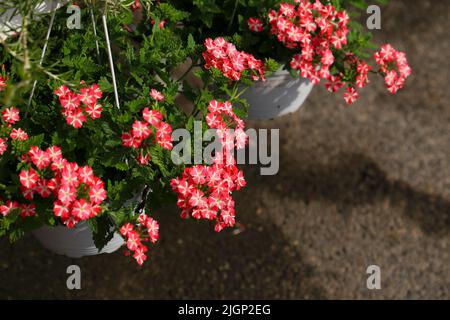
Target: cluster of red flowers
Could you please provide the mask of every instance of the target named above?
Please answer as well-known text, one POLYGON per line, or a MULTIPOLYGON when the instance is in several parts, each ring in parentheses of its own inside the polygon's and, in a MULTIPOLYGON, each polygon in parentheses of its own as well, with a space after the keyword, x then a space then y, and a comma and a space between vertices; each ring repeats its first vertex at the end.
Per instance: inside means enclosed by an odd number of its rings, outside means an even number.
POLYGON ((158 222, 144 213, 142 213, 138 219, 138 224, 135 228, 134 224, 128 223, 121 227, 120 232, 125 239, 127 247, 129 251, 127 253, 133 252, 133 256, 139 265, 142 265, 147 259, 146 251, 148 251, 148 247, 144 243, 149 241, 154 244, 159 238, 159 226, 158 222))
MULTIPOLYGON (((299 70, 302 77, 309 79, 312 83, 317 84, 323 79, 327 81, 325 85, 329 91, 336 92, 344 86, 343 74, 331 74, 330 70, 335 61, 334 51, 342 50, 347 43, 349 16, 345 10, 339 11, 331 4, 323 4, 318 0, 313 3, 308 0, 295 0, 296 4, 282 3, 278 11, 271 10, 268 15, 272 34, 277 36, 278 40, 288 48, 299 48, 302 52, 293 56, 290 64, 292 69, 299 70)), ((381 52, 375 54, 375 58, 381 67, 380 71, 385 74, 385 78, 389 91, 394 93, 403 86, 404 81, 411 71, 407 63, 405 54, 394 50, 390 45, 382 46, 381 52), (390 69, 389 66, 393 61, 397 62, 399 72, 390 69)), ((346 63, 356 70, 356 79, 349 84, 343 97, 348 104, 354 103, 360 97, 355 87, 362 88, 368 83, 368 72, 372 69, 367 63, 357 58, 352 53, 344 53, 346 63)), ((257 32, 263 31, 263 22, 257 18, 249 18, 248 23, 250 30, 257 32)))
POLYGON ((35 194, 43 198, 48 198, 52 196, 55 198, 53 211, 55 216, 60 218, 65 225, 70 228, 74 227, 79 221, 90 219, 100 214, 102 210, 101 203, 106 199, 107 195, 103 181, 94 175, 92 167, 87 166, 79 167, 76 163, 70 162, 62 157, 61 149, 56 146, 50 147, 44 151, 34 145, 28 153, 22 157, 22 161, 29 167, 22 170, 19 176, 20 180, 21 188, 24 198, 29 201, 33 201, 35 194))
POLYGON ((340 77, 331 75, 330 68, 336 60, 332 50, 342 49, 347 44, 347 40, 349 16, 345 11, 337 11, 332 4, 324 5, 319 1, 312 3, 307 0, 295 0, 298 5, 283 3, 278 11, 272 10, 269 13, 269 19, 271 27, 271 33, 277 36, 278 40, 283 43, 289 48, 301 48, 301 53, 294 55, 290 64, 293 69, 300 70, 301 77, 308 78, 313 84, 318 84, 321 79, 325 79, 332 83, 331 87, 336 91, 344 85, 340 83, 340 77))
MULTIPOLYGON (((6 108, 1 112, 3 122, 6 126, 5 132, 7 132, 12 140, 23 141, 27 140, 29 138, 27 133, 23 129, 19 128, 12 128, 13 125, 20 121, 20 110, 14 107, 6 108)), ((0 156, 4 154, 8 147, 7 140, 8 142, 8 137, 0 138, 0 156)))
MULTIPOLYGON (((123 146, 137 149, 142 147, 137 158, 138 162, 143 165, 147 165, 150 160, 150 155, 144 151, 145 147, 143 144, 145 140, 151 137, 152 133, 152 127, 156 128, 155 136, 157 143, 169 151, 173 148, 171 132, 172 134, 172 127, 166 122, 162 121, 163 116, 158 110, 151 110, 148 108, 143 109, 143 117, 145 121, 135 121, 130 131, 122 134, 122 142, 123 146)), ((154 89, 151 89, 151 96, 157 101, 161 101, 165 98, 161 93, 154 89)))
POLYGON ((22 218, 31 217, 36 215, 36 208, 35 204, 21 204, 16 201, 7 200, 4 204, 0 206, 0 212, 3 216, 7 216, 8 215, 16 210, 18 210, 19 214, 22 218))
POLYGON ((171 185, 174 192, 178 194, 178 206, 182 209, 181 218, 187 218, 191 216, 196 219, 215 220, 215 231, 219 232, 226 227, 232 227, 235 223, 235 214, 234 201, 231 196, 232 192, 245 186, 246 184, 242 171, 238 170, 234 161, 229 161, 226 155, 218 155, 215 162, 212 166, 198 165, 185 169, 181 177, 172 180, 171 185))
POLYGON ((264 63, 260 60, 256 59, 253 55, 243 52, 238 51, 234 45, 224 40, 224 39, 220 37, 213 40, 208 37, 205 42, 206 51, 202 53, 205 60, 205 68, 208 70, 213 67, 221 71, 224 76, 234 81, 239 81, 244 71, 249 70, 254 81, 260 80, 265 80, 264 63))
POLYGON ((181 218, 187 218, 191 216, 196 219, 214 220, 216 222, 214 231, 219 232, 226 227, 232 227, 235 223, 235 213, 234 202, 231 196, 233 191, 238 190, 246 185, 243 172, 238 169, 232 153, 234 148, 243 148, 247 142, 248 138, 244 131, 244 122, 236 116, 232 110, 232 105, 228 102, 222 103, 212 99, 209 105, 209 112, 206 118, 207 124, 211 129, 215 129, 222 142, 222 151, 217 153, 211 166, 203 165, 196 165, 190 168, 186 168, 180 178, 173 179, 171 182, 172 190, 178 194, 178 206, 182 209, 181 218), (228 129, 227 125, 230 121, 234 121, 236 125, 235 131, 228 129))
MULTIPOLYGON (((282 3, 278 12, 272 9, 269 13, 269 20, 271 27, 271 33, 277 36, 280 42, 283 42, 288 48, 296 48, 301 47, 305 62, 312 62, 311 57, 315 55, 325 57, 324 60, 330 60, 329 51, 332 47, 340 49, 347 44, 347 35, 349 31, 347 27, 349 21, 349 17, 345 10, 337 11, 332 4, 324 5, 318 0, 314 4, 307 0, 295 0, 298 5, 286 3, 282 3)), ((332 63, 324 63, 325 67, 332 63)))
MULTIPOLYGON (((355 86, 359 88, 363 88, 369 83, 368 74, 372 68, 365 62, 359 59, 353 54, 350 53, 345 55, 345 63, 351 66, 352 70, 356 70, 355 86)), ((328 82, 324 85, 330 92, 334 92, 338 89, 344 85, 341 81, 341 77, 338 75, 334 76, 332 75, 328 78, 328 82)), ((359 94, 354 86, 348 86, 344 95, 344 99, 347 104, 351 105, 359 98, 359 94)))
POLYGON ((0 206, 0 215, 1 213, 4 217, 5 216, 11 213, 15 210, 20 210, 20 215, 21 217, 34 216, 35 214, 35 205, 27 205, 19 204, 19 203, 15 201, 7 200, 4 204, 0 206))
POLYGON ((405 53, 395 50, 391 45, 387 44, 381 47, 380 51, 376 52, 374 55, 376 62, 380 67, 379 73, 380 72, 385 75, 385 82, 388 89, 392 94, 396 93, 399 89, 403 88, 406 78, 410 76, 412 72, 412 70, 409 65, 405 53))
POLYGON ((81 128, 87 119, 87 115, 91 117, 94 120, 101 117, 103 109, 102 105, 97 102, 102 96, 102 92, 97 84, 93 84, 92 86, 82 88, 78 94, 70 90, 67 86, 63 85, 56 89, 55 93, 59 98, 60 103, 62 107, 62 114, 66 119, 67 123, 77 129, 81 128))

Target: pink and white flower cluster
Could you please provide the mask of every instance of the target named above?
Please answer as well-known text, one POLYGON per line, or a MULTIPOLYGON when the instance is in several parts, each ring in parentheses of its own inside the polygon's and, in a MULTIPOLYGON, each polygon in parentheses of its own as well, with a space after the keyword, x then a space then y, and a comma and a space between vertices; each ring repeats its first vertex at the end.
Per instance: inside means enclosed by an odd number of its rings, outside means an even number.
MULTIPOLYGON (((348 42, 347 36, 349 32, 348 24, 350 20, 349 16, 345 10, 338 10, 331 4, 324 4, 318 0, 314 2, 307 0, 294 0, 295 4, 287 3, 282 3, 278 11, 272 9, 268 14, 269 22, 271 27, 270 32, 289 49, 300 49, 300 53, 293 55, 290 65, 292 69, 299 70, 302 77, 309 79, 312 83, 317 84, 323 79, 327 81, 325 85, 330 92, 338 92, 347 82, 348 86, 344 95, 344 99, 348 104, 352 104, 360 97, 356 88, 363 88, 369 82, 368 75, 371 68, 367 63, 357 58, 354 54, 345 52, 345 47, 348 42), (356 74, 355 78, 351 80, 347 78, 344 82, 344 73, 331 71, 339 52, 343 53, 338 56, 344 56, 344 64, 349 64, 356 74)), ((389 44, 381 47, 381 51, 375 54, 375 58, 380 66, 380 73, 384 74, 389 91, 395 94, 403 85, 405 79, 411 74, 411 69, 408 65, 405 54, 394 50, 389 44), (398 67, 398 73, 390 67, 392 63, 396 63, 398 67)), ((250 30, 260 33, 265 27, 259 18, 249 18, 248 23, 250 30)))
POLYGON ((332 50, 338 50, 343 48, 347 44, 347 40, 349 17, 346 11, 337 11, 332 4, 325 5, 318 1, 312 3, 307 0, 296 0, 296 5, 293 4, 283 3, 278 11, 272 10, 269 13, 269 20, 271 27, 271 33, 277 36, 278 40, 284 44, 287 48, 300 48, 301 53, 294 55, 290 64, 292 69, 299 70, 302 77, 307 78, 313 83, 318 84, 322 78, 334 83, 333 88, 335 90, 342 86, 339 77, 331 75, 330 68, 336 60, 332 50))
POLYGON ((60 218, 65 225, 70 228, 74 227, 78 222, 92 218, 100 214, 102 211, 101 203, 107 198, 107 194, 103 181, 99 178, 95 176, 92 168, 88 166, 78 166, 75 162, 70 162, 63 158, 60 147, 55 146, 49 147, 45 151, 33 145, 27 154, 22 157, 22 162, 27 165, 28 169, 22 169, 19 175, 22 193, 24 198, 29 201, 33 201, 34 197, 38 195, 43 198, 48 198, 52 197, 54 201, 53 211, 55 216, 60 218))
POLYGON ((14 107, 10 107, 4 109, 1 113, 2 117, 1 118, 3 123, 2 126, 5 126, 2 131, 7 135, 0 138, 0 156, 4 154, 8 147, 8 138, 18 141, 23 141, 28 140, 29 136, 23 129, 19 128, 13 128, 13 125, 20 121, 20 110, 14 107))
POLYGON ((79 93, 76 93, 70 90, 67 86, 63 85, 59 87, 55 90, 55 93, 59 98, 60 103, 62 107, 62 111, 61 112, 66 119, 66 123, 77 129, 81 128, 87 120, 87 116, 94 120, 100 118, 103 110, 103 106, 97 102, 102 96, 102 92, 100 88, 97 84, 93 84, 91 87, 86 86, 81 88, 79 93))
POLYGON ((178 194, 178 205, 182 211, 181 218, 187 218, 191 216, 196 219, 203 219, 215 221, 215 231, 219 232, 226 227, 232 227, 235 223, 235 204, 231 195, 234 190, 238 190, 246 185, 243 172, 238 169, 235 163, 225 160, 218 155, 215 162, 212 166, 198 165, 185 169, 181 177, 172 180, 171 183, 173 191, 178 194))
POLYGON ((235 45, 226 41, 221 37, 214 40, 208 38, 205 42, 206 51, 202 53, 205 60, 205 68, 208 70, 212 68, 215 68, 221 71, 224 76, 234 81, 239 81, 244 71, 249 70, 254 81, 261 80, 265 80, 264 63, 260 60, 256 59, 253 55, 243 52, 238 51, 235 45))
POLYGON ((16 201, 7 200, 4 204, 0 205, 0 214, 4 216, 6 216, 16 210, 20 210, 20 215, 21 217, 34 216, 35 214, 35 206, 33 205, 24 205, 20 204, 16 201))
POLYGON ((144 243, 149 242, 156 243, 159 238, 159 226, 158 222, 144 213, 139 216, 137 227, 130 223, 127 223, 121 227, 120 232, 125 239, 128 251, 127 254, 132 252, 134 258, 139 265, 141 265, 147 260, 147 256, 148 248, 144 243))
POLYGON ((36 205, 34 204, 22 204, 16 201, 7 200, 7 202, 3 201, 4 204, 0 205, 0 213, 2 216, 6 216, 12 213, 17 210, 21 218, 32 217, 36 215, 36 205))
MULTIPOLYGON (((137 159, 140 164, 147 165, 150 160, 150 155, 144 151, 147 146, 145 142, 152 137, 153 132, 151 128, 155 129, 154 137, 155 137, 157 143, 165 149, 170 150, 173 148, 172 133, 172 127, 166 122, 162 121, 163 117, 162 113, 156 110, 150 110, 149 108, 145 108, 142 113, 143 115, 144 121, 136 120, 133 124, 132 129, 128 132, 122 134, 122 145, 130 148, 137 149, 141 148, 137 159)), ((158 101, 162 101, 164 97, 162 94, 154 89, 151 90, 151 97, 158 101)))
POLYGON ((209 103, 209 112, 206 118, 207 123, 210 128, 216 129, 218 135, 222 141, 222 151, 215 154, 213 165, 197 165, 185 169, 181 177, 172 179, 171 184, 173 191, 178 194, 178 205, 182 211, 181 217, 184 218, 192 217, 196 219, 202 219, 215 221, 215 231, 219 232, 225 228, 234 226, 235 222, 235 204, 231 194, 236 190, 239 190, 246 185, 243 172, 237 168, 235 160, 232 153, 235 148, 240 148, 244 147, 247 141, 247 135, 243 132, 244 122, 235 115, 229 102, 222 103, 214 100, 209 103), (228 121, 235 122, 236 126, 236 131, 241 133, 237 135, 227 128, 228 121), (234 138, 236 138, 236 144, 234 144, 234 138))
POLYGON ((379 72, 383 74, 388 91, 394 94, 403 87, 406 79, 411 75, 412 71, 408 63, 405 53, 400 51, 395 50, 390 44, 386 44, 381 47, 379 51, 374 54, 375 61, 380 67, 379 72))

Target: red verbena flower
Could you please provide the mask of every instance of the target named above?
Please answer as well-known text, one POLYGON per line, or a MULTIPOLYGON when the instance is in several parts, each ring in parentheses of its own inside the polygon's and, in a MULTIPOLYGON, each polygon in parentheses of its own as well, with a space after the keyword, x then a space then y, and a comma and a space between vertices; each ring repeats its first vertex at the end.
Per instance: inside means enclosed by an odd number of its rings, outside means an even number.
POLYGON ((76 109, 72 111, 66 116, 66 120, 67 124, 71 125, 75 128, 78 129, 82 127, 84 122, 86 122, 86 116, 81 108, 76 108, 76 109))
POLYGON ((2 118, 7 124, 12 125, 19 121, 20 121, 19 111, 18 109, 14 107, 9 107, 11 108, 5 108, 2 112, 2 118))
POLYGON ((344 98, 347 104, 351 105, 352 104, 359 98, 359 94, 356 90, 356 89, 352 87, 348 87, 346 90, 346 92, 344 94, 344 98))
POLYGON ((28 139, 28 135, 25 131, 20 128, 18 129, 12 129, 12 131, 10 135, 11 139, 20 141, 24 141, 28 139))
POLYGON ((161 101, 165 99, 164 98, 163 94, 155 89, 151 89, 150 96, 157 101, 161 101))
POLYGON ((263 24, 261 20, 260 19, 251 17, 251 18, 248 19, 248 25, 250 30, 256 32, 262 32, 263 30, 263 24))
POLYGON ((20 215, 22 217, 31 217, 36 215, 36 208, 35 204, 24 204, 20 205, 20 210, 21 208, 20 215))
POLYGON ((12 211, 19 208, 19 204, 17 202, 8 200, 6 203, 6 204, 0 206, 0 213, 4 216, 6 216, 12 212, 10 211, 12 211))
POLYGON ((72 208, 72 215, 80 220, 88 220, 91 216, 92 207, 90 203, 85 200, 87 199, 82 199, 74 201, 72 208))
POLYGON ((88 105, 85 110, 88 115, 94 120, 100 118, 103 110, 102 105, 98 104, 90 104, 92 105, 88 105))
POLYGON ((31 169, 26 170, 22 170, 19 176, 20 180, 20 182, 25 188, 30 189, 34 188, 36 185, 39 179, 39 177, 35 170, 31 168, 31 169))

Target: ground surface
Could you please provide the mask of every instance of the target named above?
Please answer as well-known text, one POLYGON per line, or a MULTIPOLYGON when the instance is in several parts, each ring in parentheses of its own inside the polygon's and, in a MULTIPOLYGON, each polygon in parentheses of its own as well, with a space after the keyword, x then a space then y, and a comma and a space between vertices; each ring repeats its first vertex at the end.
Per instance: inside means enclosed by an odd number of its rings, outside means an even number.
POLYGON ((386 93, 381 82, 374 83, 356 106, 347 109, 339 98, 328 95, 322 88, 315 88, 303 109, 293 115, 270 122, 250 124, 263 128, 281 128, 281 169, 277 177, 260 177, 256 168, 246 168, 249 185, 238 197, 238 209, 245 231, 237 235, 227 232, 216 236, 206 224, 181 221, 173 209, 158 213, 163 236, 149 264, 141 271, 119 253, 74 261, 45 251, 30 237, 13 247, 0 239, 0 298, 298 298, 450 298, 450 120, 449 59, 450 1, 393 1, 383 11, 382 31, 376 34, 377 43, 390 42, 395 46, 407 51, 414 74, 403 91, 394 97, 386 93), (83 274, 83 290, 76 292, 65 290, 66 267, 73 262, 81 266, 83 274), (366 267, 372 264, 380 265, 382 272, 382 290, 373 292, 366 289, 366 267))

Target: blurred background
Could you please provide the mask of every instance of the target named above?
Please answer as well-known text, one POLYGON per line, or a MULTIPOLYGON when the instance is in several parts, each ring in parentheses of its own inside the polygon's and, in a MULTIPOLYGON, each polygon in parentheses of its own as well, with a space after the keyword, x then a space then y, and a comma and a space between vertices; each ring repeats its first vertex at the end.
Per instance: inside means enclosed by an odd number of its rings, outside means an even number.
POLYGON ((348 108, 341 97, 328 94, 323 87, 316 87, 305 104, 297 113, 269 122, 248 123, 249 128, 280 128, 280 171, 277 176, 260 176, 258 167, 245 167, 248 186, 237 194, 239 227, 216 235, 209 224, 180 220, 177 208, 166 208, 154 214, 163 230, 160 240, 144 267, 140 268, 120 251, 114 254, 75 260, 48 252, 30 235, 12 247, 4 238, 0 240, 0 298, 189 299, 432 299, 450 299, 450 95, 449 84, 450 22, 450 1, 421 1, 393 0, 382 11, 382 30, 374 32, 376 44, 390 43, 407 54, 413 72, 404 89, 395 96, 386 92, 381 78, 362 92, 360 101, 348 108), (72 264, 80 265, 82 272, 82 291, 69 291, 66 287, 66 268, 72 264), (381 269, 381 290, 368 290, 366 286, 366 267, 377 264, 381 269))

